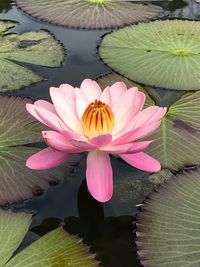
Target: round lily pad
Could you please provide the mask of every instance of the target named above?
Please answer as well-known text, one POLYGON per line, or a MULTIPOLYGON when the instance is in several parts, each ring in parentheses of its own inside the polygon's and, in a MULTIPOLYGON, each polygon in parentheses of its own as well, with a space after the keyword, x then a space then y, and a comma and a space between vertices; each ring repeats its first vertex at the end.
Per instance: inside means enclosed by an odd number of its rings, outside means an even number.
POLYGON ((0 21, 0 55, 1 53, 0 62, 0 92, 11 91, 16 90, 29 85, 35 83, 44 79, 44 78, 32 71, 24 67, 16 62, 24 63, 28 63, 42 66, 47 67, 60 67, 64 56, 63 48, 55 39, 51 34, 46 31, 30 32, 24 33, 20 35, 12 33, 13 34, 8 34, 8 30, 16 26, 17 23, 13 22, 5 21, 0 21))
POLYGON ((103 39, 99 49, 100 55, 105 62, 112 68, 121 74, 137 82, 154 86, 173 89, 188 90, 200 90, 200 84, 200 22, 196 21, 176 20, 167 20, 163 21, 158 21, 147 23, 143 23, 133 26, 126 27, 105 36, 103 39))
POLYGON ((196 170, 191 170, 175 176, 160 186, 155 192, 151 193, 145 202, 141 212, 138 214, 137 235, 137 242, 138 252, 141 262, 144 267, 195 267, 200 266, 200 189, 200 171, 198 167, 196 170))
POLYGON ((23 10, 34 17, 37 17, 43 20, 60 25, 72 27, 77 28, 101 29, 108 28, 113 28, 131 24, 147 20, 157 16, 161 12, 161 8, 149 6, 137 3, 130 3, 136 1, 118 0, 50 0, 16 0, 17 5, 23 10))

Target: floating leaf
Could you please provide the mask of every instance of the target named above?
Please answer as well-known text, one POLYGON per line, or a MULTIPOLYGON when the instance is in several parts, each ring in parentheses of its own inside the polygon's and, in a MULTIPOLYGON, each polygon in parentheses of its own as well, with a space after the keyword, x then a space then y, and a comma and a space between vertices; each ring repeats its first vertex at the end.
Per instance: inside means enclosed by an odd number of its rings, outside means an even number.
POLYGON ((134 26, 126 27, 105 36, 102 41, 99 51, 102 58, 110 67, 134 81, 159 87, 184 90, 200 90, 200 49, 199 45, 200 39, 200 22, 197 21, 167 20, 165 21, 157 21, 148 23, 144 23, 134 26))
MULTIPOLYGON (((186 165, 200 164, 200 112, 199 108, 200 104, 200 91, 196 92, 190 92, 185 94, 178 100, 172 104, 169 108, 167 113, 163 119, 160 127, 150 138, 155 141, 146 152, 155 158, 160 161, 163 168, 178 170, 186 165)), ((101 77, 97 79, 98 82, 101 87, 104 88, 118 81, 122 81, 126 83, 128 87, 136 86, 146 94, 147 101, 146 106, 156 105, 152 99, 142 87, 135 83, 119 75, 113 73, 101 77)), ((155 93, 151 95, 156 99, 158 99, 161 104, 160 96, 155 93)))
POLYGON ((167 113, 163 119, 160 127, 151 137, 151 139, 155 140, 153 144, 146 152, 161 162, 162 167, 177 170, 181 168, 186 165, 196 165, 200 164, 200 111, 199 107, 200 103, 200 91, 192 93, 187 93, 180 98, 180 99, 170 106, 167 113))
POLYGON ((26 233, 30 225, 32 216, 30 214, 20 213, 14 213, 10 211, 6 211, 0 210, 0 260, 1 258, 0 266, 11 267, 46 267, 57 266, 61 267, 74 266, 85 266, 89 267, 95 266, 99 266, 97 261, 93 258, 95 257, 89 253, 89 249, 84 245, 81 242, 77 237, 70 235, 64 231, 62 227, 52 231, 33 243, 13 257, 11 258, 14 252, 20 244, 26 233))
POLYGON ((12 256, 17 247, 19 246, 28 230, 31 223, 31 219, 32 215, 30 214, 20 213, 16 213, 9 211, 11 210, 5 211, 1 209, 0 210, 0 267, 5 266, 6 263, 12 256))
POLYGON ((14 34, 6 34, 9 29, 14 27, 18 23, 4 21, 0 21, 0 51, 1 55, 0 62, 0 91, 4 91, 15 90, 39 81, 44 78, 28 69, 16 63, 15 61, 23 63, 29 63, 47 67, 60 67, 64 56, 63 50, 61 46, 55 39, 52 35, 45 31, 24 33, 20 35, 14 34))
POLYGON ((109 73, 111 74, 104 75, 97 78, 97 81, 98 83, 102 89, 107 88, 105 87, 110 86, 117 82, 124 82, 127 86, 129 88, 134 87, 138 87, 139 90, 145 93, 146 97, 145 107, 155 105, 155 103, 150 97, 145 89, 138 84, 132 81, 131 81, 124 77, 115 73, 109 73))
POLYGON ((161 9, 156 7, 150 7, 146 5, 131 3, 136 1, 118 0, 86 0, 82 1, 78 0, 51 0, 51 3, 47 0, 16 0, 17 5, 29 14, 49 22, 65 26, 73 27, 78 28, 87 28, 94 29, 98 28, 102 29, 107 28, 113 28, 131 24, 150 19, 157 16, 161 11, 161 9))
POLYGON ((200 266, 200 189, 200 170, 198 169, 188 171, 173 177, 165 183, 160 186, 156 191, 149 196, 142 208, 142 212, 138 213, 138 221, 137 244, 139 251, 138 253, 142 264, 146 267, 195 267, 200 266))
POLYGON ((40 149, 32 147, 22 146, 24 145, 36 142, 41 142, 41 130, 38 132, 39 124, 32 119, 25 110, 25 104, 31 101, 26 99, 23 100, 19 98, 14 97, 0 96, 0 186, 0 205, 3 205, 22 200, 32 197, 36 194, 48 189, 50 183, 56 183, 64 179, 64 178, 73 168, 76 163, 80 161, 80 156, 73 157, 62 166, 59 167, 52 170, 40 171, 35 171, 28 169, 25 165, 26 159, 31 155, 39 151, 40 149))

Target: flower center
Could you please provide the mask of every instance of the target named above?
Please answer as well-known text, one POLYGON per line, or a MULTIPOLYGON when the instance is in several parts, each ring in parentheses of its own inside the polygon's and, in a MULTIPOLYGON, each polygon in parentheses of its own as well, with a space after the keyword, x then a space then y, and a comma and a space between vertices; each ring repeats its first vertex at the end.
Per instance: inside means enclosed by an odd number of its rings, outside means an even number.
POLYGON ((88 139, 92 139, 94 137, 105 134, 110 133, 114 127, 114 115, 110 107, 106 104, 98 100, 93 101, 95 102, 90 103, 84 112, 84 113, 81 119, 83 130, 85 135, 88 139))
POLYGON ((187 49, 183 48, 176 48, 178 49, 174 49, 172 52, 173 55, 180 56, 186 56, 190 55, 190 53, 187 49))
POLYGON ((95 4, 104 4, 110 0, 86 0, 90 3, 95 4))

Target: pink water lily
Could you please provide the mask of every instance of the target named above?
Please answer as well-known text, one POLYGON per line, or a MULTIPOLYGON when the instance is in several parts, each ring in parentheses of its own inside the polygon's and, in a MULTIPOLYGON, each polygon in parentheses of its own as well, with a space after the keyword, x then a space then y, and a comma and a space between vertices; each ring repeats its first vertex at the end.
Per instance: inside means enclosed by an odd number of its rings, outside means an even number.
POLYGON ((113 174, 109 154, 117 155, 129 164, 139 169, 150 172, 156 172, 160 170, 160 164, 157 160, 142 152, 149 147, 152 141, 136 141, 150 134, 160 126, 161 119, 166 112, 166 108, 156 106, 152 106, 142 110, 145 102, 145 94, 134 87, 127 90, 127 86, 122 82, 117 82, 110 87, 106 87, 103 92, 97 83, 89 79, 85 79, 79 88, 75 88, 67 84, 62 84, 59 88, 53 87, 50 88, 50 93, 53 104, 43 100, 38 100, 33 104, 26 104, 27 111, 36 119, 53 130, 42 131, 43 137, 48 147, 28 158, 26 164, 30 169, 41 170, 55 167, 62 163, 69 158, 71 154, 88 151, 87 162, 86 177, 88 189, 92 196, 97 200, 101 202, 106 202, 112 197, 113 191, 113 174))

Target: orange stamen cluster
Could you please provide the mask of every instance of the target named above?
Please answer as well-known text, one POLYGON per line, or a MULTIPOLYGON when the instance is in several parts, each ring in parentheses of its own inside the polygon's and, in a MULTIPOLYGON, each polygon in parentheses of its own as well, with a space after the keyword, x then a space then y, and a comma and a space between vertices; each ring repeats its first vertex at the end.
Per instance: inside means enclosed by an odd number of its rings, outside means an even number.
POLYGON ((114 115, 110 107, 106 104, 98 100, 95 100, 95 101, 89 104, 84 113, 81 119, 84 133, 85 135, 88 139, 92 139, 94 137, 105 134, 110 133, 114 127, 114 115))

